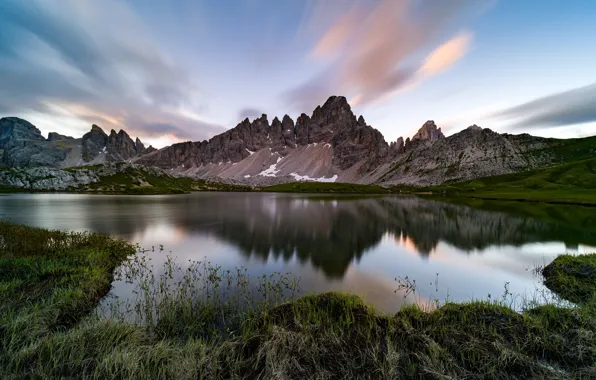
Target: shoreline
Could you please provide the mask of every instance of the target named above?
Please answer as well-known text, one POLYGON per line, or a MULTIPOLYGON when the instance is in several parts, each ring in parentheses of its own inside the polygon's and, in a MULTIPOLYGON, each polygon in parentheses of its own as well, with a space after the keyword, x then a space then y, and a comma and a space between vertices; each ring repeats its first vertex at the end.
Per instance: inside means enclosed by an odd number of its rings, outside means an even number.
MULTIPOLYGON (((150 314, 140 309, 141 315, 157 315, 157 319, 150 318, 147 325, 138 325, 115 319, 103 320, 86 316, 108 291, 115 275, 114 268, 123 263, 132 264, 134 248, 129 244, 102 234, 52 231, 0 222, 0 235, 5 243, 0 249, 0 341, 0 375, 7 379, 42 376, 79 378, 102 377, 127 379, 140 378, 212 378, 233 377, 268 378, 278 376, 295 379, 317 376, 336 378, 417 378, 439 373, 457 378, 480 374, 500 378, 550 377, 559 376, 586 378, 596 375, 596 297, 585 298, 585 285, 596 291, 596 282, 580 281, 588 264, 596 277, 596 255, 561 256, 543 270, 546 279, 555 279, 558 284, 581 284, 584 296, 573 309, 553 304, 529 306, 521 313, 510 309, 504 301, 487 299, 460 303, 443 302, 436 310, 426 311, 417 306, 406 306, 394 315, 379 313, 356 296, 335 292, 304 296, 287 302, 282 300, 242 313, 217 302, 202 303, 187 297, 149 298, 150 314)), ((563 294, 563 298, 573 298, 576 292, 563 294)))

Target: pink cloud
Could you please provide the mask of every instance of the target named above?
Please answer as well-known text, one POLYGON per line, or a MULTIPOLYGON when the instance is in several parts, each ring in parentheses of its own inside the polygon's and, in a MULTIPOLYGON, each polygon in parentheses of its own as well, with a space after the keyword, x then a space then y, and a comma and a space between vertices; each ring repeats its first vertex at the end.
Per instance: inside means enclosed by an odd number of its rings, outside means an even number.
POLYGON ((453 30, 461 29, 462 19, 466 19, 467 11, 478 6, 484 7, 487 1, 455 0, 438 2, 433 0, 382 0, 372 5, 357 5, 348 9, 342 17, 332 17, 329 26, 314 44, 308 57, 332 59, 329 67, 310 81, 299 86, 288 93, 289 100, 296 105, 313 105, 331 95, 358 94, 359 104, 368 104, 385 97, 422 79, 446 70, 466 54, 473 35, 469 32, 460 33, 442 45, 438 46, 422 62, 419 57, 426 49, 431 48, 440 38, 453 33, 453 30))

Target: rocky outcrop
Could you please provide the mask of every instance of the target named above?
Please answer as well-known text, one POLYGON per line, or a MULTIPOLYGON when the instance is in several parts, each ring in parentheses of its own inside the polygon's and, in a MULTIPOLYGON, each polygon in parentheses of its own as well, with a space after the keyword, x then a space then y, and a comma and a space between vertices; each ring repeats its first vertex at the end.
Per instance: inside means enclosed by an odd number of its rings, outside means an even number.
POLYGON ((70 136, 67 136, 59 134, 55 132, 50 132, 48 136, 48 137, 47 141, 63 141, 74 140, 74 138, 70 136))
POLYGON ((124 130, 121 130, 117 133, 112 129, 107 142, 107 161, 126 161, 138 155, 136 144, 124 130))
POLYGON ((43 137, 39 129, 25 120, 14 117, 0 118, 0 150, 2 150, 2 156, 1 161, 3 165, 10 166, 56 166, 65 159, 68 153, 68 148, 53 145, 43 137))
POLYGON ((14 117, 8 117, 0 119, 0 149, 10 149, 21 146, 24 142, 35 141, 45 141, 39 129, 25 120, 14 117))
POLYGON ((433 142, 434 141, 445 138, 441 130, 442 129, 437 127, 434 121, 430 120, 424 124, 412 138, 412 140, 420 140, 433 142))
POLYGON ((102 177, 107 177, 124 172, 133 172, 141 170, 155 176, 168 176, 161 169, 155 168, 150 168, 130 163, 106 163, 93 167, 71 168, 66 170, 46 167, 8 168, 0 171, 0 184, 30 190, 56 191, 80 188, 90 184, 100 182, 102 177))
POLYGON ((93 124, 90 132, 86 133, 83 137, 82 146, 82 157, 85 162, 89 162, 95 159, 99 155, 103 153, 107 153, 108 135, 97 125, 93 124))

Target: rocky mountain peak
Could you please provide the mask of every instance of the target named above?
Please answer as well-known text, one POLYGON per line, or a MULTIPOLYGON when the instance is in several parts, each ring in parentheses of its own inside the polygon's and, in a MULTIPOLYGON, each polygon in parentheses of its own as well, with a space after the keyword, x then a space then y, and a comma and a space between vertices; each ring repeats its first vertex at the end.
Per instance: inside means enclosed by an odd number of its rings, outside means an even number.
POLYGON ((59 134, 55 132, 50 132, 48 135, 48 141, 60 141, 73 140, 74 138, 70 136, 67 136, 59 134))
POLYGON ((105 133, 102 128, 101 128, 98 126, 94 124, 93 123, 91 130, 91 132, 95 132, 103 134, 105 134, 105 133))
POLYGON ((147 149, 146 149, 144 145, 138 137, 137 137, 135 141, 135 146, 137 154, 140 155, 145 154, 147 149))
POLYGON ((323 112, 327 113, 331 112, 335 110, 342 110, 346 111, 351 112, 351 108, 347 100, 344 96, 330 96, 327 100, 322 107, 323 112))
POLYGON ((366 126, 366 123, 362 115, 360 115, 358 119, 358 125, 362 126, 366 126))
POLYGON ((0 149, 8 149, 20 144, 22 144, 22 140, 38 140, 42 141, 45 140, 39 129, 27 121, 16 117, 6 117, 1 119, 0 120, 0 149))
POLYGON ((282 124, 285 124, 283 125, 290 123, 293 125, 294 123, 290 116, 286 114, 285 114, 282 119, 282 124))
POLYGON ((467 128, 469 130, 474 130, 481 131, 483 128, 479 126, 478 126, 475 124, 472 125, 467 128))
POLYGON ((107 159, 110 161, 123 161, 128 160, 133 157, 137 155, 135 143, 126 132, 122 129, 117 133, 112 129, 109 137, 107 143, 107 159))
POLYGON ((433 120, 430 120, 423 124, 423 125, 418 131, 412 138, 412 140, 421 140, 434 141, 445 138, 440 128, 438 128, 433 120))
POLYGON ((82 146, 82 157, 85 162, 89 162, 95 159, 101 152, 105 152, 106 147, 108 140, 108 136, 98 125, 93 124, 90 132, 86 133, 83 137, 82 146))

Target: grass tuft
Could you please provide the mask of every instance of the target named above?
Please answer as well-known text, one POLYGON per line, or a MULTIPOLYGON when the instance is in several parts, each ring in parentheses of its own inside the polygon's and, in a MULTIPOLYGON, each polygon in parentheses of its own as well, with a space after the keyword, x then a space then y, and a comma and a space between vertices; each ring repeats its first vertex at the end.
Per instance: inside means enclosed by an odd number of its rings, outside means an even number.
MULTIPOLYGON (((593 299, 572 307, 550 304, 516 312, 500 301, 477 301, 459 304, 449 303, 427 310, 414 305, 403 308, 394 315, 378 313, 356 296, 334 292, 293 299, 296 284, 284 274, 272 274, 250 279, 244 270, 228 271, 205 262, 182 268, 169 258, 157 278, 148 262, 129 245, 100 234, 80 234, 45 230, 0 223, 0 378, 139 379, 303 379, 308 378, 343 379, 427 379, 470 378, 511 379, 542 378, 593 378, 596 373, 596 315, 593 299), (131 309, 134 319, 127 313, 106 316, 89 314, 108 289, 117 264, 122 264, 116 275, 136 284, 139 307, 131 309), (240 289, 240 293, 230 293, 227 285, 240 289), (247 295, 258 294, 257 302, 247 295)), ((555 267, 583 269, 583 264, 564 256, 555 267)))
POLYGON ((542 273, 545 278, 544 282, 547 287, 567 300, 577 303, 588 303, 592 301, 596 301, 596 254, 587 254, 585 255, 563 255, 559 256, 547 266, 543 268, 542 273))

